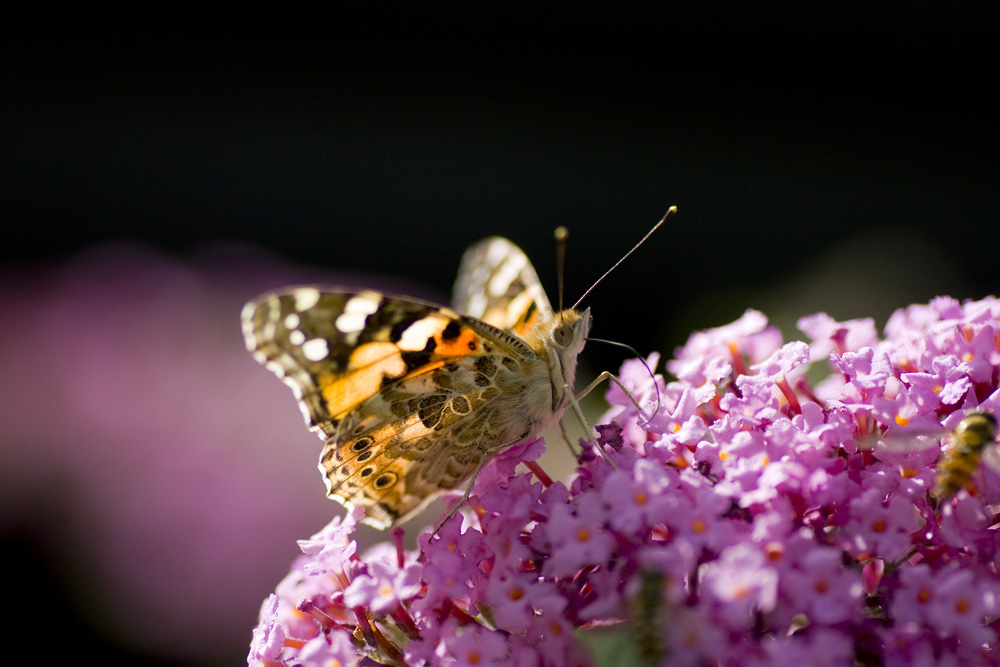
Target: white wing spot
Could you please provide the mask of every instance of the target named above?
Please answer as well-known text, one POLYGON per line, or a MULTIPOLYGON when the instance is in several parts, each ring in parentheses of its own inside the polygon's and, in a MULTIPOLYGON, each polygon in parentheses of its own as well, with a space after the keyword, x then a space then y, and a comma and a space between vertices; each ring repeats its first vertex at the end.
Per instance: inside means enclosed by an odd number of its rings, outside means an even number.
POLYGON ((497 266, 503 262, 505 257, 509 254, 508 243, 498 240, 491 243, 488 248, 486 255, 486 264, 493 266, 497 266))
POLYGON ((426 317, 416 320, 404 330, 397 344, 402 351, 420 351, 426 347, 428 339, 444 329, 449 320, 441 315, 437 314, 431 314, 426 317))
POLYGON ((285 318, 283 322, 286 329, 293 330, 297 329, 301 322, 299 315, 296 313, 289 313, 285 318))
POLYGON ((276 334, 276 327, 273 321, 269 320, 261 328, 261 338, 266 341, 275 339, 276 334))
POLYGON ((525 255, 512 255, 499 267, 487 286, 487 290, 490 295, 494 297, 502 297, 507 291, 523 269, 527 261, 525 255))
POLYGON ((289 342, 294 345, 301 346, 306 340, 305 334, 300 330, 296 329, 289 333, 289 342))
MULTIPOLYGON (((300 401, 299 405, 301 411, 305 410, 301 401, 303 393, 301 384, 294 378, 286 375, 287 376, 281 376, 282 382, 291 389, 295 398, 300 401)), ((307 417, 307 424, 309 421, 307 417)))
MULTIPOLYGON (((277 333, 277 323, 280 317, 281 306, 279 297, 273 295, 266 299, 267 315, 267 320, 259 327, 260 333, 257 340, 273 340, 277 333)), ((256 308, 261 308, 261 305, 256 308)))
POLYGON ((244 305, 241 311, 241 320, 245 323, 252 323, 253 317, 258 305, 255 301, 251 301, 244 305))
POLYGON ((344 307, 344 311, 336 318, 335 325, 340 333, 348 334, 360 332, 364 327, 367 317, 377 310, 381 301, 381 297, 378 293, 367 291, 362 292, 348 300, 344 307))
POLYGON ((285 369, 278 361, 269 360, 263 355, 258 357, 254 356, 260 360, 264 359, 262 362, 267 370, 269 370, 280 378, 284 378, 286 376, 285 369))
POLYGON ((320 298, 320 293, 318 289, 306 287, 295 290, 293 294, 295 301, 295 307, 298 312, 303 312, 312 308, 317 304, 320 298))
POLYGON ((329 349, 327 341, 322 338, 314 338, 302 343, 301 348, 303 355, 307 359, 314 362, 322 361, 328 357, 329 353, 329 349))

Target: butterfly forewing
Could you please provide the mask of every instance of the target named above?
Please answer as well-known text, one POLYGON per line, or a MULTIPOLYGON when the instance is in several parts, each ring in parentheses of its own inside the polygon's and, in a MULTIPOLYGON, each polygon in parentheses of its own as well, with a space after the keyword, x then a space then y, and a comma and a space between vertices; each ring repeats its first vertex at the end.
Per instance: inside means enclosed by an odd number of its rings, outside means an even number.
POLYGON ((539 322, 552 316, 553 311, 535 271, 527 257, 516 245, 501 237, 490 237, 471 246, 463 256, 453 294, 453 306, 457 311, 486 322, 498 328, 510 330, 522 337, 539 322))
POLYGON ((392 342, 414 322, 425 321, 426 328, 442 331, 458 316, 449 311, 416 301, 390 298, 373 291, 303 286, 266 294, 245 306, 243 317, 244 333, 248 347, 257 360, 285 381, 300 400, 310 426, 330 435, 340 419, 378 389, 383 376, 400 377, 421 364, 426 355, 415 347, 426 346, 426 340, 415 342, 410 337, 402 344, 392 342))
MULTIPOLYGON (((455 488, 468 478, 493 448, 529 433, 554 414, 552 381, 547 361, 517 336, 453 310, 402 297, 390 297, 373 291, 335 288, 294 287, 264 295, 244 307, 243 324, 247 345, 257 360, 283 379, 295 391, 308 424, 327 441, 319 465, 327 480, 328 495, 348 506, 367 506, 366 522, 382 528, 415 512, 440 491, 455 488)), ((511 274, 522 294, 528 288, 522 280, 534 281, 538 295, 512 320, 523 325, 549 306, 529 264, 511 274)), ((497 312, 503 311, 507 298, 493 297, 485 301, 497 312)), ((504 272, 491 269, 493 285, 504 272)), ((467 302, 482 303, 470 294, 467 302)), ((505 241, 521 258, 520 250, 505 241)))

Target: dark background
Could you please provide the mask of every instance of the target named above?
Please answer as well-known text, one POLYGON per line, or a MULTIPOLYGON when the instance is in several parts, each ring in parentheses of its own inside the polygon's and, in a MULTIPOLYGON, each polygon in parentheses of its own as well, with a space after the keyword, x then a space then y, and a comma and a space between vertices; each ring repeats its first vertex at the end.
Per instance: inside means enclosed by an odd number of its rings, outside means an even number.
MULTIPOLYGON (((428 296, 446 299, 463 248, 484 235, 503 234, 525 248, 555 301, 552 229, 561 224, 571 229, 566 296, 571 302, 645 233, 671 204, 680 214, 589 297, 597 335, 668 354, 694 329, 727 324, 750 306, 764 310, 792 336, 795 318, 823 309, 839 319, 872 316, 881 328, 892 309, 943 294, 970 299, 997 292, 998 132, 996 22, 978 3, 915 3, 787 10, 774 4, 656 8, 651 5, 612 15, 528 11, 524 15, 420 13, 365 20, 344 16, 312 20, 306 32, 105 25, 97 29, 6 27, 0 67, 0 212, 3 228, 0 259, 8 268, 58 263, 93 243, 123 239, 143 241, 182 257, 210 241, 234 241, 263 246, 294 261, 371 277, 407 278, 428 296)), ((47 618, 47 605, 28 604, 34 632, 58 622, 61 635, 98 654, 136 661, 61 617, 47 618)), ((45 582, 44 555, 9 549, 10 567, 45 582)), ((591 346, 589 363, 596 368, 616 368, 622 354, 591 346)), ((40 599, 59 599, 59 591, 41 588, 40 599)))

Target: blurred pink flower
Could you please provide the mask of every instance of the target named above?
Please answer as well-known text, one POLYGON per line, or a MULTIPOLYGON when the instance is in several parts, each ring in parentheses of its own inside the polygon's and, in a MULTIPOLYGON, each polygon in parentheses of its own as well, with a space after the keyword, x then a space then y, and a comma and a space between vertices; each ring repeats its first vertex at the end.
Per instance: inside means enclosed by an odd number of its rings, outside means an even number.
POLYGON ((326 521, 340 507, 326 500, 316 464, 321 443, 303 428, 301 415, 286 389, 262 373, 246 352, 238 324, 242 303, 263 290, 291 282, 320 279, 320 272, 294 269, 261 252, 234 246, 211 247, 182 262, 140 245, 99 246, 55 267, 9 269, 0 276, 0 306, 5 318, 0 334, 0 431, 0 518, 4 526, 27 525, 33 540, 58 547, 48 558, 63 569, 79 609, 107 634, 142 653, 183 660, 185 664, 231 662, 245 651, 247 624, 267 587, 287 566, 291 541, 326 521))

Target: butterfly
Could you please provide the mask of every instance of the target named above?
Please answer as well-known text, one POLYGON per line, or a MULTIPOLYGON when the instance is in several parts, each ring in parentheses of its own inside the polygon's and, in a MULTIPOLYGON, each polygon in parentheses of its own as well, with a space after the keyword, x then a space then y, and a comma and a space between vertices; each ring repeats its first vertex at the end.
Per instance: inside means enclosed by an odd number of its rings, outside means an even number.
POLYGON ((349 508, 365 506, 364 522, 381 530, 417 514, 439 493, 455 489, 472 476, 490 456, 541 431, 560 418, 571 401, 578 360, 591 326, 590 309, 554 311, 526 254, 507 239, 492 236, 472 246, 462 257, 451 308, 371 290, 312 286, 289 287, 261 295, 243 307, 242 326, 247 347, 255 359, 282 379, 295 393, 309 428, 326 441, 318 465, 326 480, 327 495, 349 508))
MULTIPOLYGON (((327 484, 327 495, 349 508, 365 507, 363 522, 382 530, 416 515, 441 492, 453 490, 475 476, 492 456, 540 432, 559 419, 571 403, 586 424, 573 392, 578 357, 586 342, 591 324, 590 310, 553 309, 525 252, 503 237, 490 237, 471 246, 462 258, 450 308, 412 298, 353 288, 294 286, 263 294, 245 305, 241 318, 246 345, 253 357, 292 388, 308 426, 326 442, 318 464, 327 484)), ((577 303, 677 212, 673 206, 627 254, 588 289, 577 303)), ((603 373, 580 394, 584 395, 606 378, 619 383, 610 373, 603 373)))

